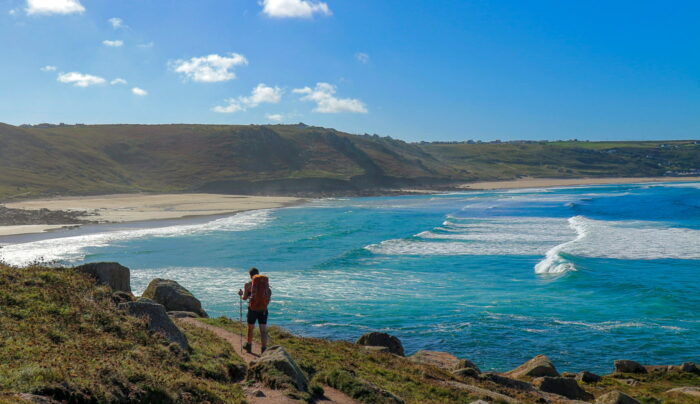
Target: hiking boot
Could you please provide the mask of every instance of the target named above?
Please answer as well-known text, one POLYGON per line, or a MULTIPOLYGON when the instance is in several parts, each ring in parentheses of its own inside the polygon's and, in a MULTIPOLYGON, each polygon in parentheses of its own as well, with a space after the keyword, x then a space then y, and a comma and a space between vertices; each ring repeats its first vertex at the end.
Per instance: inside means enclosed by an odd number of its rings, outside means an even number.
POLYGON ((265 352, 267 348, 266 346, 262 346, 261 349, 261 355, 265 352))
POLYGON ((247 342, 243 347, 243 348, 248 354, 252 353, 252 347, 251 343, 247 342))

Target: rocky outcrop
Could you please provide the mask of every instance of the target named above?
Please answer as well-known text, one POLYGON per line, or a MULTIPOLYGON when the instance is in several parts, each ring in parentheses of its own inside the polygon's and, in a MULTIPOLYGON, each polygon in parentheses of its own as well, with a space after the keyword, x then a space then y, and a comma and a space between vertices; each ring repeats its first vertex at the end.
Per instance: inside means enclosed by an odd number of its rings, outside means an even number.
POLYGON ((390 353, 401 356, 404 356, 404 350, 402 345, 399 339, 395 337, 385 333, 377 332, 373 332, 362 335, 356 342, 358 345, 371 346, 383 346, 388 348, 390 353))
POLYGON ((532 390, 533 386, 529 383, 522 381, 510 378, 492 372, 488 372, 481 375, 481 380, 487 380, 508 388, 527 391, 532 390))
POLYGON ((202 309, 200 301, 195 297, 185 288, 175 281, 156 278, 151 281, 143 294, 143 297, 151 299, 156 302, 163 305, 167 311, 183 311, 192 312, 202 317, 208 317, 207 313, 202 309))
POLYGON ((580 381, 586 383, 596 383, 602 380, 601 376, 595 374, 587 371, 582 371, 575 375, 575 380, 580 381))
POLYGON ((142 300, 137 301, 118 304, 118 307, 133 316, 144 318, 147 322, 149 330, 160 333, 165 336, 168 340, 178 344, 184 351, 189 349, 188 341, 186 337, 183 333, 174 323, 168 315, 164 307, 159 304, 142 300))
POLYGON ((472 362, 466 359, 460 359, 450 353, 438 351, 421 350, 407 358, 417 363, 435 366, 447 370, 454 371, 462 369, 469 368, 476 370, 477 373, 481 373, 480 369, 472 362))
POLYGON ((690 397, 696 398, 700 400, 700 387, 693 386, 691 387, 681 387, 668 390, 665 394, 675 394, 690 397))
POLYGON ((304 392, 307 391, 309 382, 307 377, 288 352, 282 346, 271 346, 263 353, 261 357, 251 362, 248 369, 247 378, 250 380, 258 381, 271 388, 280 390, 289 389, 293 389, 304 392))
POLYGON ((110 286, 115 291, 119 291, 131 293, 130 282, 130 269, 115 262, 102 262, 100 263, 91 263, 82 265, 75 268, 78 271, 89 275, 96 279, 99 284, 110 286))
POLYGON ((566 397, 573 400, 582 400, 586 401, 594 398, 594 396, 582 389, 574 379, 562 377, 552 377, 546 376, 533 379, 533 385, 544 392, 552 393, 566 397))
POLYGON ((647 369, 639 363, 631 360, 617 360, 614 362, 615 372, 618 373, 638 373, 640 374, 647 373, 647 369))
POLYGON ((460 369, 454 370, 452 373, 457 376, 462 377, 470 377, 475 378, 479 377, 480 374, 476 369, 472 368, 462 368, 460 369))
POLYGON ((679 368, 681 372, 698 372, 698 368, 696 364, 693 362, 686 362, 682 364, 681 364, 679 368))
POLYGON ((361 347, 367 351, 371 352, 386 353, 390 353, 390 351, 388 347, 382 346, 363 346, 361 347))
POLYGON ((595 402, 597 404, 640 404, 639 402, 626 394, 619 391, 612 391, 598 397, 595 402))
POLYGON ((202 317, 195 313, 187 311, 168 311, 167 313, 169 317, 176 318, 199 318, 202 317))
POLYGON ((553 377, 558 377, 560 376, 555 367, 546 355, 537 355, 537 356, 526 362, 520 366, 508 372, 504 373, 504 375, 512 378, 533 377, 542 377, 546 376, 553 377))

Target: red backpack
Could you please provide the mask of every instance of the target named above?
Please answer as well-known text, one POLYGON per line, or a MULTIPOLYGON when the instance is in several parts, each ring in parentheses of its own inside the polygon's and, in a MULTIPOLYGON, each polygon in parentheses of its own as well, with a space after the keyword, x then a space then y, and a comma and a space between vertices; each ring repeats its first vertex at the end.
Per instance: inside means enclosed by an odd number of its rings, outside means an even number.
POLYGON ((249 307, 251 310, 258 311, 265 311, 270 301, 271 293, 268 277, 264 275, 255 275, 252 279, 251 293, 249 307))

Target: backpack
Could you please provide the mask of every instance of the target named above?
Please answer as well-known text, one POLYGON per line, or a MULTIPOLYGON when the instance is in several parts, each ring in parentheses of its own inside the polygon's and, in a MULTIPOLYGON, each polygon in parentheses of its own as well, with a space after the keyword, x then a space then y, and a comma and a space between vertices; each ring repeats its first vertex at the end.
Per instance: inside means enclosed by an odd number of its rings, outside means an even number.
POLYGON ((268 277, 264 275, 255 275, 252 279, 251 293, 249 305, 249 309, 256 311, 265 311, 270 301, 271 293, 268 277))

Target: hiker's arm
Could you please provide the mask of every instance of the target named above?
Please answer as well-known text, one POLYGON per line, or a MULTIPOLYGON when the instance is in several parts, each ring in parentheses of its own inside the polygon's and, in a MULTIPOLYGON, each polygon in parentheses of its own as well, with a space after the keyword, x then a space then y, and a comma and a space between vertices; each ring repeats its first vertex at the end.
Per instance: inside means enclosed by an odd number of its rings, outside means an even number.
POLYGON ((246 284, 244 287, 244 291, 242 296, 240 297, 244 300, 248 300, 250 296, 251 292, 251 288, 249 284, 246 284))

